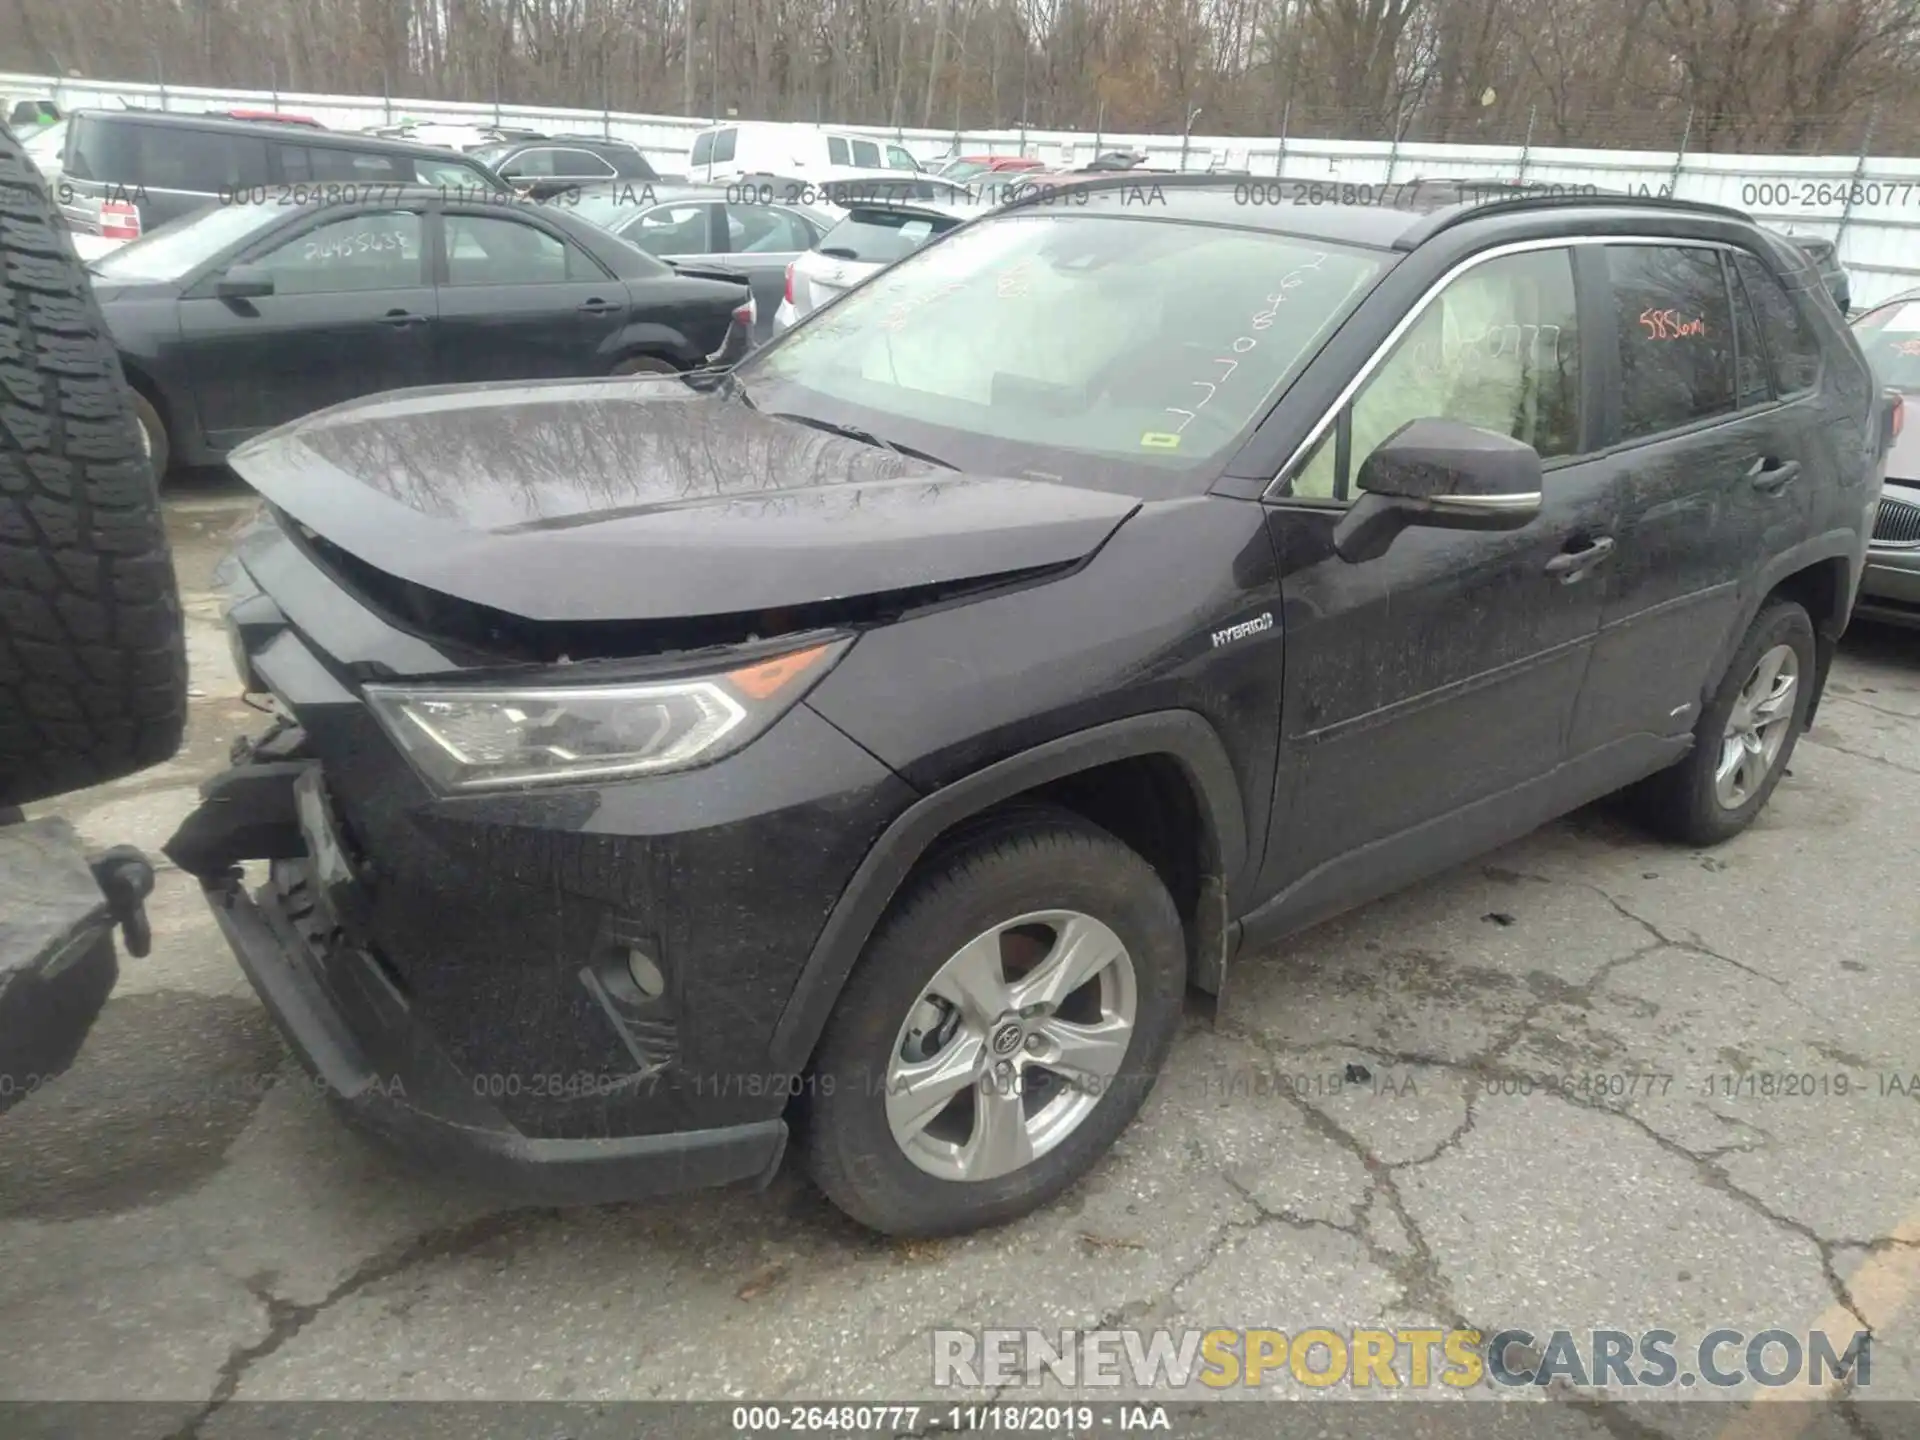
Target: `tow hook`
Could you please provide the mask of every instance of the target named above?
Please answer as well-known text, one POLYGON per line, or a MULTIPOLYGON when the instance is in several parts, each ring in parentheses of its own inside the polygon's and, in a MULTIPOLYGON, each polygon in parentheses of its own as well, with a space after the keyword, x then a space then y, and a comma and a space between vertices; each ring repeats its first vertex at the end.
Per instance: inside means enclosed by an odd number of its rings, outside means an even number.
POLYGON ((152 937, 150 924, 144 908, 144 900, 153 892, 155 877, 152 864, 139 849, 130 845, 118 845, 90 857, 88 863, 106 900, 111 917, 121 928, 126 949, 131 956, 144 959, 150 952, 152 937))

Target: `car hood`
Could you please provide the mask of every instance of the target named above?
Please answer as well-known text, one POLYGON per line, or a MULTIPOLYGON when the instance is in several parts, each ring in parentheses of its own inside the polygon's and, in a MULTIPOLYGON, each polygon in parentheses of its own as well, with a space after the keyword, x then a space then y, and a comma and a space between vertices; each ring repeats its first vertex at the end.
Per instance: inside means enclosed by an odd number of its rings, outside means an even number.
POLYGON ((396 392, 323 410, 247 443, 229 456, 232 468, 291 519, 368 565, 431 590, 536 621, 645 620, 743 613, 970 581, 1072 563, 1093 552, 1140 504, 1133 497, 1043 481, 962 474, 757 412, 746 404, 663 377, 434 388, 396 392))

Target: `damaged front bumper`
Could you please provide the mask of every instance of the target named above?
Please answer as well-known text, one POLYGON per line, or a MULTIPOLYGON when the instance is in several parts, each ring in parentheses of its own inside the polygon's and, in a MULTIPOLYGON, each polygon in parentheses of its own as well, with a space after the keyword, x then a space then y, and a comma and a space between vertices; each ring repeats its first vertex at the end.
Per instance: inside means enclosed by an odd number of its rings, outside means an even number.
POLYGON ((117 982, 119 968, 113 930, 121 928, 130 955, 145 957, 151 938, 143 904, 153 885, 153 869, 139 851, 125 845, 88 857, 70 824, 57 816, 0 825, 0 1113, 10 1109, 68 1070, 117 982))
MULTIPOLYGON (((350 1121, 437 1173, 526 1203, 601 1203, 743 1181, 765 1184, 779 1165, 788 1132, 783 1119, 642 1135, 543 1137, 525 1135, 488 1097, 495 1077, 467 1073, 450 1058, 421 1021, 394 975, 372 952, 348 938, 357 871, 333 832, 317 761, 248 758, 204 787, 203 802, 166 848, 171 859, 200 875, 208 903, 243 970, 309 1076, 350 1121), (240 876, 239 861, 269 856, 269 879, 250 894, 240 876)), ((531 1077, 575 1098, 643 1094, 658 1078, 643 1074, 531 1077)))

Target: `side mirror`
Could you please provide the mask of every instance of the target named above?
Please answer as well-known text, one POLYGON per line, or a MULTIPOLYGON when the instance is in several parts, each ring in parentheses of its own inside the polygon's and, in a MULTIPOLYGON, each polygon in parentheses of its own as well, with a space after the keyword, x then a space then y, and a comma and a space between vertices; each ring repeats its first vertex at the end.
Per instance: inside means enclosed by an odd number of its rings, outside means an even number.
POLYGON ((1333 545, 1342 558, 1354 562, 1375 558, 1388 548, 1401 529, 1411 526, 1477 530, 1521 529, 1539 513, 1542 497, 1541 456, 1527 443, 1458 421, 1432 418, 1411 421, 1378 446, 1365 460, 1355 480, 1360 496, 1334 531, 1333 545))
POLYGON ((239 264, 230 267, 220 275, 216 283, 215 292, 220 299, 247 299, 270 296, 276 291, 273 275, 264 267, 246 264, 239 264))

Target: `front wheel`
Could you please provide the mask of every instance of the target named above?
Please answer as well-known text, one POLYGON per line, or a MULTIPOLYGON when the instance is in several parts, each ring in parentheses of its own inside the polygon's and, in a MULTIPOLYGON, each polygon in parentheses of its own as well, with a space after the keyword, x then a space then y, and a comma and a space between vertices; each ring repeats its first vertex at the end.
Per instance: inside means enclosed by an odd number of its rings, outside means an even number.
POLYGON ((670 375, 679 373, 678 367, 663 357, 651 355, 635 355, 623 359, 616 364, 612 372, 615 376, 650 374, 670 375))
POLYGON ((1670 838, 1694 845, 1717 844, 1745 830, 1765 805, 1785 769, 1806 720, 1816 674, 1815 636, 1811 620, 1802 605, 1779 599, 1762 608, 1739 647, 1717 691, 1697 722, 1693 748, 1681 762, 1641 782, 1631 793, 1632 802, 1652 828, 1670 838))
POLYGON ((817 1055, 804 1145, 813 1179, 836 1205, 861 1223, 893 1236, 950 1234, 1011 1220, 1050 1201, 1089 1171, 1139 1110, 1159 1071, 1180 1017, 1186 966, 1180 916, 1154 869, 1115 837, 1069 814, 1042 810, 1008 818, 942 855, 903 893, 870 943, 835 1009, 817 1055))

